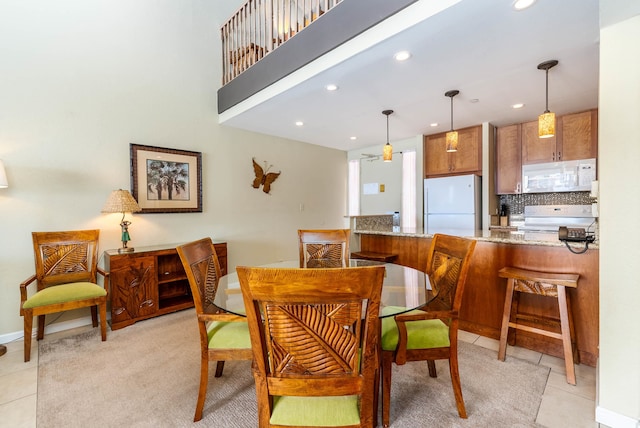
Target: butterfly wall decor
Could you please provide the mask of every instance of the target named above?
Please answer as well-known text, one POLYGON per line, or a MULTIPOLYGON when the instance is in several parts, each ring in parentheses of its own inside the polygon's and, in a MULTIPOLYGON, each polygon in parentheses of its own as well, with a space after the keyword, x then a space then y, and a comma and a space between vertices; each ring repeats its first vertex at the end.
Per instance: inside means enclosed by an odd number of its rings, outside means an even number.
POLYGON ((263 188, 263 192, 269 194, 270 192, 271 185, 278 177, 281 173, 281 171, 277 172, 278 173, 268 171, 273 165, 267 167, 267 163, 265 160, 265 168, 263 169, 255 160, 255 158, 252 158, 255 175, 255 179, 253 180, 252 187, 258 190, 262 184, 263 188))

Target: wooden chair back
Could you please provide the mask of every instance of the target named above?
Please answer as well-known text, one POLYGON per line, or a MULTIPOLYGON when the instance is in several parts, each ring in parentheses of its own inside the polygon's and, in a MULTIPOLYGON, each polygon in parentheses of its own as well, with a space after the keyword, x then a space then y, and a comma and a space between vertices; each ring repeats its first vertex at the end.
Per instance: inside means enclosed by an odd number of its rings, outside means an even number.
POLYGON ((477 241, 450 235, 436 234, 433 237, 427 259, 427 264, 425 272, 429 275, 429 279, 433 290, 436 295, 435 299, 431 301, 428 307, 428 311, 449 311, 454 312, 456 317, 460 309, 464 289, 472 255, 477 241))
POLYGON ((176 247, 180 257, 188 279, 193 297, 196 313, 201 314, 209 313, 212 314, 219 312, 214 302, 217 291, 218 283, 221 276, 221 270, 218 258, 211 238, 205 238, 176 247))
POLYGON ((81 230, 77 231, 37 232, 32 233, 35 263, 35 272, 37 283, 37 290, 40 291, 50 286, 75 282, 97 282, 97 269, 99 234, 99 230, 81 230))
POLYGON ((333 267, 348 267, 349 263, 349 251, 350 229, 328 229, 324 230, 298 230, 300 267, 307 267, 311 268, 322 267, 328 268, 333 267))
POLYGON ((335 396, 358 395, 360 400, 360 426, 375 426, 374 407, 375 376, 379 363, 378 357, 379 329, 378 318, 384 270, 383 265, 353 268, 312 269, 236 267, 245 303, 254 356, 254 372, 258 398, 259 426, 268 428, 272 416, 274 397, 303 396, 335 396))

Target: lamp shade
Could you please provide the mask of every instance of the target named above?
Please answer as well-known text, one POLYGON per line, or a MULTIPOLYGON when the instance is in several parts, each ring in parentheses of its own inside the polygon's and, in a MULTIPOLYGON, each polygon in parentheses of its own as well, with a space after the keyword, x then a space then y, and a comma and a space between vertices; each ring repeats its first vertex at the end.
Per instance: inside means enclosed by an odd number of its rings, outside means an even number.
POLYGON ((539 138, 549 138, 555 136, 555 113, 551 112, 545 112, 539 116, 538 124, 539 132, 539 138))
POLYGON ((456 131, 451 131, 446 133, 446 152, 457 152, 458 138, 458 132, 456 131))
POLYGON ((393 150, 392 146, 388 143, 384 145, 383 150, 383 161, 386 162, 391 162, 392 160, 392 154, 393 150))
POLYGON ((0 188, 7 188, 8 186, 8 182, 5 170, 4 165, 2 160, 0 160, 0 188))
POLYGON ((108 199, 102 209, 101 213, 123 213, 128 212, 130 213, 143 211, 140 207, 129 191, 120 189, 111 192, 108 199))

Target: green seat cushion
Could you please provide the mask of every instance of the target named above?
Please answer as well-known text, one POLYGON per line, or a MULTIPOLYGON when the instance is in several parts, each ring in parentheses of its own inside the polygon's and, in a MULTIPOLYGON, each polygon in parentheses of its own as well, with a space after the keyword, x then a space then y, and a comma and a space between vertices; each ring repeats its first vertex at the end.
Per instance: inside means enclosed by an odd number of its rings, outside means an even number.
POLYGON ((360 423, 358 396, 305 397, 289 396, 275 396, 272 414, 270 420, 272 424, 282 425, 303 426, 335 426, 356 425, 360 423))
POLYGON ((36 293, 24 302, 23 308, 27 309, 54 304, 77 301, 106 296, 107 294, 106 290, 102 287, 93 283, 87 282, 75 282, 48 287, 36 293))
MULTIPOLYGON (((449 328, 445 323, 438 319, 432 320, 424 320, 407 322, 407 349, 426 349, 444 347, 450 347, 449 334, 449 328)), ((381 341, 382 349, 386 351, 392 351, 396 350, 399 338, 399 333, 397 325, 393 317, 389 316, 381 319, 381 341)), ((389 313, 396 313, 401 312, 401 308, 397 307, 387 307, 382 310, 382 314, 389 313)), ((408 314, 423 313, 423 311, 414 310, 407 313, 408 314)))
POLYGON ((251 348, 251 344, 247 322, 223 322, 215 321, 208 324, 207 328, 208 334, 208 343, 209 349, 230 349, 251 348))

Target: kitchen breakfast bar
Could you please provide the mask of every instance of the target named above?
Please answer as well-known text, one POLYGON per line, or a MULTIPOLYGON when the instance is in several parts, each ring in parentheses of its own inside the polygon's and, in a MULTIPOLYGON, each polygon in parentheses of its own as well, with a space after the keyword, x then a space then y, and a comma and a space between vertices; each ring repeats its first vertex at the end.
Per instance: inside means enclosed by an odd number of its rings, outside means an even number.
MULTIPOLYGON (((538 240, 520 232, 500 230, 477 231, 472 238, 478 241, 472 260, 463 297, 460 319, 460 329, 499 340, 505 299, 506 279, 498 277, 499 270, 507 266, 543 272, 579 274, 578 286, 568 290, 575 329, 575 337, 580 363, 595 367, 598 355, 599 251, 597 245, 591 244, 585 253, 577 254, 569 250, 564 243, 556 240, 538 240)), ((432 235, 403 231, 360 230, 356 228, 353 232, 356 246, 362 252, 396 255, 395 263, 423 270, 432 235)), ((547 318, 560 319, 557 300, 534 294, 519 293, 518 313, 529 315, 533 318, 547 318)), ((563 358, 562 341, 524 331, 518 331, 515 345, 563 358)), ((571 244, 577 253, 584 248, 584 244, 571 244)), ((528 323, 525 315, 523 323, 528 323)))

